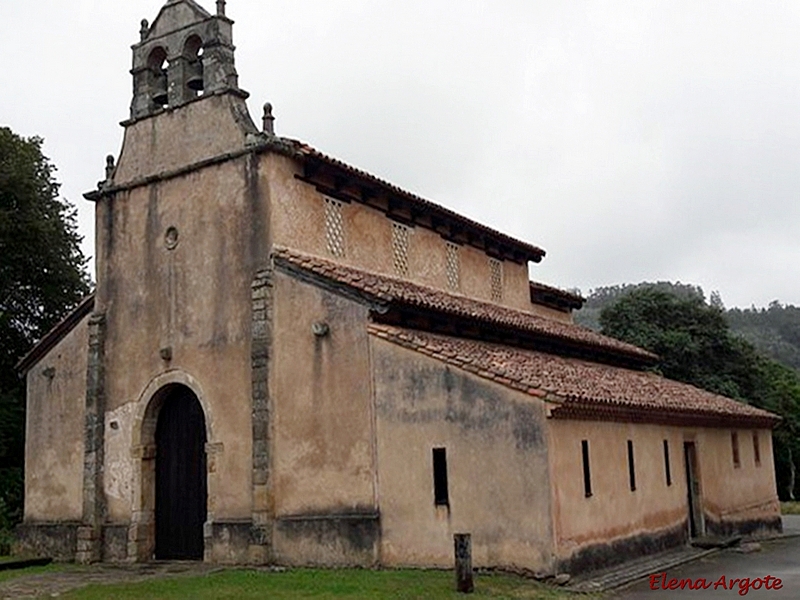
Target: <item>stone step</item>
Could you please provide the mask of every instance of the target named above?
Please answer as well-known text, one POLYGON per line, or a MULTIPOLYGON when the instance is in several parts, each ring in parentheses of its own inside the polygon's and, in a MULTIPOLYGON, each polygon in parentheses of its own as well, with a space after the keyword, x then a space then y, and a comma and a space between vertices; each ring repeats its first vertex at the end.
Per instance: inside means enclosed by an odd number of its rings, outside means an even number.
POLYGON ((695 538, 690 542, 693 547, 705 549, 718 548, 727 548, 738 544, 742 539, 742 535, 735 535, 733 536, 703 536, 695 538))
POLYGON ((719 548, 703 549, 687 546, 679 549, 645 557, 624 563, 608 569, 587 574, 574 579, 566 588, 571 591, 580 592, 600 592, 617 588, 627 584, 647 577, 655 573, 659 573, 716 552, 719 548))

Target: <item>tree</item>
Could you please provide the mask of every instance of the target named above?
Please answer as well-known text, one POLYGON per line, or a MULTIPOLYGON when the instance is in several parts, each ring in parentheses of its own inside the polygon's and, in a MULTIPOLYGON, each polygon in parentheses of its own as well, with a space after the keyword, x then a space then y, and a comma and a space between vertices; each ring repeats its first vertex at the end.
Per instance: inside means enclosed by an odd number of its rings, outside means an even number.
POLYGON ((622 297, 634 291, 645 288, 652 289, 668 293, 679 298, 686 298, 697 297, 704 300, 704 293, 701 287, 688 284, 661 281, 657 282, 644 282, 636 284, 626 284, 610 286, 603 286, 590 290, 583 308, 575 313, 575 320, 579 324, 597 331, 601 329, 599 318, 603 309, 615 303, 622 297))
POLYGON ((627 341, 656 353, 661 357, 659 369, 666 377, 693 384, 711 391, 736 398, 743 398, 743 387, 750 388, 745 367, 752 358, 748 348, 730 335, 722 310, 706 304, 702 296, 679 297, 664 291, 645 287, 633 291, 602 312, 600 320, 603 333, 627 341))
POLYGON ((778 492, 783 500, 800 492, 800 482, 793 476, 800 458, 800 378, 795 371, 773 360, 761 356, 752 344, 732 334, 727 323, 721 301, 708 305, 701 295, 678 296, 659 289, 639 287, 602 310, 600 320, 603 334, 632 343, 658 354, 660 358, 657 368, 664 376, 750 403, 780 415, 784 420, 774 433, 774 451, 778 492))
POLYGON ((77 232, 76 209, 59 197, 59 186, 54 177, 55 168, 41 152, 42 139, 36 137, 24 139, 5 127, 0 127, 0 514, 0 523, 20 519, 22 505, 22 470, 24 462, 24 386, 14 369, 16 362, 54 325, 90 291, 90 282, 85 269, 86 260, 79 247, 81 239, 77 232))

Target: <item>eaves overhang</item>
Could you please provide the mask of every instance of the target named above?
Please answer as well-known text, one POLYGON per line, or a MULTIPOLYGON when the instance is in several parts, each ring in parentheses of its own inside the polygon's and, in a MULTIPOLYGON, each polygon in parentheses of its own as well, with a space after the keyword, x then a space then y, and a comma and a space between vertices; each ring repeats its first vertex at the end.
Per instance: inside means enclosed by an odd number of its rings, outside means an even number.
POLYGON ((519 264, 525 264, 529 261, 539 263, 546 253, 543 249, 516 239, 461 215, 453 211, 325 154, 304 143, 294 140, 287 140, 295 145, 297 155, 303 158, 303 173, 297 178, 312 185, 323 194, 345 202, 358 202, 382 211, 390 218, 411 225, 424 227, 436 232, 446 239, 455 243, 472 246, 495 258, 509 260, 519 264))

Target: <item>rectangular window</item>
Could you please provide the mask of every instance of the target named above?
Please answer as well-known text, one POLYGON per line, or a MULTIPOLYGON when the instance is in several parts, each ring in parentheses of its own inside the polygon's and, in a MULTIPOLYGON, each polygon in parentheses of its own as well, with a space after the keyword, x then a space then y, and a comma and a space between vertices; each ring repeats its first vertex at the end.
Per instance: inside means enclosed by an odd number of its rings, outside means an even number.
POLYGON ((635 471, 633 442, 630 440, 627 441, 629 476, 630 487, 631 491, 635 491, 636 489, 635 471))
POLYGON ((502 300, 503 296, 503 265, 501 261, 493 258, 489 258, 490 278, 491 300, 498 302, 502 300))
POLYGON ((669 447, 668 440, 663 440, 664 458, 665 463, 665 467, 666 485, 671 487, 671 474, 669 452, 669 447))
POLYGON ((735 468, 740 468, 741 464, 740 459, 738 436, 738 432, 731 432, 731 441, 732 449, 733 463, 735 468))
POLYGON ((409 274, 408 255, 410 236, 412 230, 410 227, 400 223, 392 222, 392 245, 394 270, 396 274, 405 277, 409 274))
POLYGON ((588 440, 581 440, 583 467, 584 487, 585 497, 592 497, 590 466, 589 459, 589 447, 588 440))
POLYGON ((446 275, 448 288, 455 291, 459 289, 460 283, 459 245, 450 242, 446 242, 446 275))
POLYGON ((449 505, 446 452, 446 448, 433 448, 434 493, 435 505, 449 505))
POLYGON ((760 448, 758 434, 757 432, 753 432, 753 444, 754 458, 755 466, 761 466, 760 448))
POLYGON ((343 203, 331 198, 324 197, 325 219, 325 233, 327 250, 333 256, 342 258, 345 254, 344 223, 342 209, 343 203))

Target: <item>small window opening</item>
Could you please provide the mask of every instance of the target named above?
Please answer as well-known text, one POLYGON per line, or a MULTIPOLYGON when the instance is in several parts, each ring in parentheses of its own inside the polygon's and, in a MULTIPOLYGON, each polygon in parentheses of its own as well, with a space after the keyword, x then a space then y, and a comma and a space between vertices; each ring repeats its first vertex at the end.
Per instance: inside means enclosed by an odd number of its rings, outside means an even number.
POLYGON ((731 438, 732 452, 734 468, 740 468, 741 465, 738 438, 738 432, 731 432, 731 438))
POLYGON ((412 231, 409 226, 396 222, 392 222, 392 239, 393 261, 394 269, 396 274, 402 276, 408 276, 409 270, 408 256, 410 236, 412 231))
POLYGON ((433 448, 434 491, 435 505, 449 505, 446 452, 446 448, 433 448))
POLYGON ((500 260, 493 258, 489 258, 490 276, 490 282, 491 300, 497 302, 503 301, 503 264, 500 260))
POLYGON ((635 492, 636 488, 635 470, 634 457, 634 449, 632 440, 627 441, 628 460, 629 476, 630 490, 635 492))
POLYGON ((342 210, 343 203, 332 198, 324 197, 325 221, 325 233, 327 249, 330 255, 337 257, 344 257, 345 253, 345 245, 344 220, 342 210))
POLYGON ((753 442, 754 458, 755 466, 760 466, 761 464, 760 448, 758 434, 757 432, 753 432, 753 442))
POLYGON ((669 447, 668 440, 663 440, 663 444, 665 467, 666 485, 670 487, 672 482, 671 477, 670 461, 669 452, 669 447))
POLYGON ((589 457, 589 447, 588 440, 582 440, 581 442, 583 466, 584 488, 585 497, 592 497, 590 466, 589 457))
POLYGON ((450 242, 446 242, 446 275, 448 288, 455 291, 459 289, 460 283, 459 245, 450 242))

